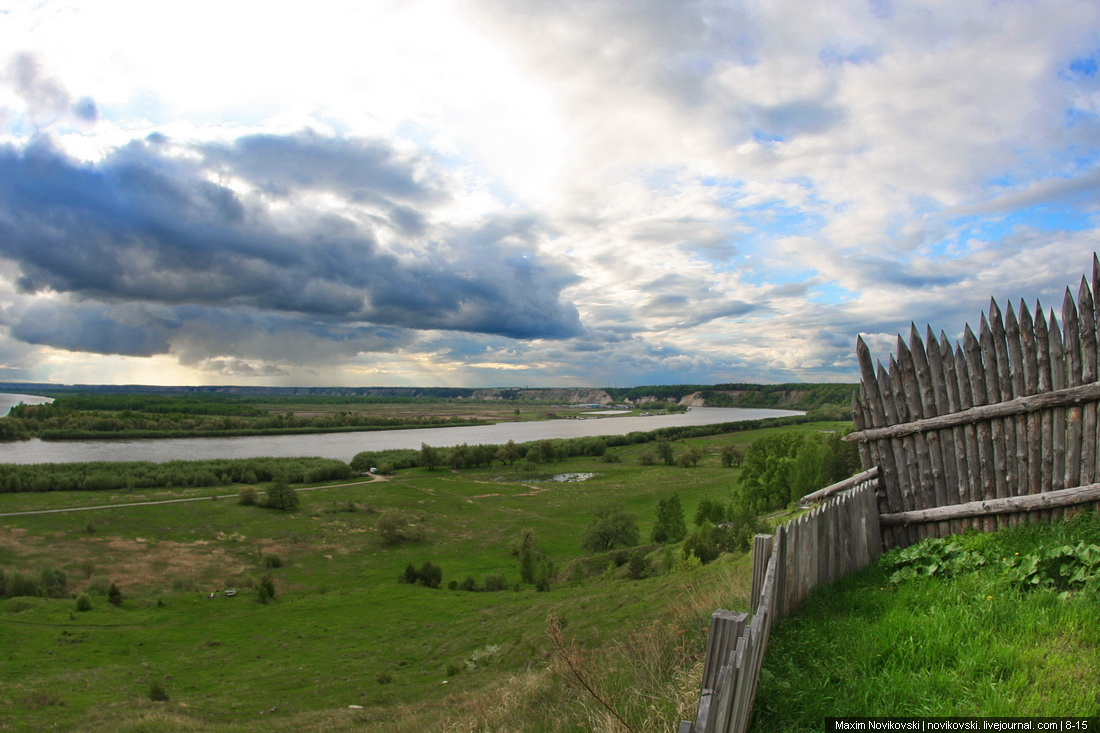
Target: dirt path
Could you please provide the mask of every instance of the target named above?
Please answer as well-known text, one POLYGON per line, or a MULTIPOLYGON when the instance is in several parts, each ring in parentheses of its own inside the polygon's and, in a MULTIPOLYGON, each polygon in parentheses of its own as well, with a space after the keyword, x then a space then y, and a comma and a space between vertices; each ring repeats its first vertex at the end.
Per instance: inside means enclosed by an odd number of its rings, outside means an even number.
MULTIPOLYGON (((108 509, 201 501, 208 501, 229 498, 237 498, 239 494, 225 494, 200 497, 136 502, 55 509, 0 513, 0 517, 32 515, 108 509)), ((384 477, 376 475, 368 480, 339 484, 300 488, 294 490, 300 492, 342 487, 361 485, 388 480, 384 477)))

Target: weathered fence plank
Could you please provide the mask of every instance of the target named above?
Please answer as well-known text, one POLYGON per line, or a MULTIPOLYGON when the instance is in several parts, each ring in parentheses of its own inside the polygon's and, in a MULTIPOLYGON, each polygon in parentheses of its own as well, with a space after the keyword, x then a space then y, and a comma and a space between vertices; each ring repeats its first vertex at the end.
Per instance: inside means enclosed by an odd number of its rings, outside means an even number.
POLYGON ((893 526, 927 522, 937 522, 946 519, 965 517, 980 517, 1017 512, 1032 512, 1078 505, 1100 500, 1100 482, 1089 485, 1053 491, 1035 495, 1026 495, 993 499, 985 501, 938 507, 927 509, 880 515, 880 521, 883 526, 893 526))
MULTIPOLYGON (((1056 407, 1053 413, 1051 490, 1059 490, 1066 487, 1064 480, 1066 457, 1066 408, 1056 407)), ((1048 331, 1051 371, 1051 389, 1056 390, 1064 389, 1066 385, 1066 378, 1062 331, 1058 325, 1054 311, 1050 310, 1048 331)), ((1041 516, 1044 521, 1050 521, 1054 515, 1051 511, 1044 511, 1041 516)))
POLYGON ((845 490, 828 497, 811 512, 777 528, 773 535, 758 535, 754 538, 752 616, 720 610, 713 613, 695 722, 680 722, 680 733, 744 733, 750 720, 761 668, 774 619, 790 614, 813 588, 833 582, 847 572, 864 567, 876 558, 882 545, 876 489, 879 481, 875 473, 845 490))

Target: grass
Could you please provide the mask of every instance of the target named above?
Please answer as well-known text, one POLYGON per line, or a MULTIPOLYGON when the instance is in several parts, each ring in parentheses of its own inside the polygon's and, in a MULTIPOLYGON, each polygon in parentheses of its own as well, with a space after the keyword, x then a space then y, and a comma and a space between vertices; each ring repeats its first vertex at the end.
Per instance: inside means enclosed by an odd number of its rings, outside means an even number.
MULTIPOLYGON (((695 571, 627 581, 622 569, 588 580, 558 581, 547 594, 529 587, 493 593, 435 590, 396 582, 407 563, 442 565, 445 582, 501 572, 510 587, 519 583, 518 564, 509 549, 523 528, 534 528, 540 545, 561 569, 582 553, 578 540, 596 505, 617 501, 637 516, 643 538, 649 537, 657 501, 677 492, 690 522, 699 499, 725 499, 738 471, 721 467, 719 449, 724 442, 748 442, 760 435, 746 432, 691 440, 708 448, 705 460, 695 468, 638 465, 643 445, 616 449, 621 464, 585 457, 542 466, 535 476, 509 467, 461 471, 412 469, 384 481, 318 488, 302 494, 303 508, 288 513, 238 504, 235 498, 6 518, 0 529, 0 568, 25 571, 54 566, 67 573, 71 594, 88 593, 92 610, 76 612, 74 597, 0 599, 0 730, 409 730, 625 730, 569 672, 571 660, 635 730, 675 730, 677 720, 693 717, 707 620, 714 609, 747 607, 747 557, 731 555, 695 571), (422 542, 383 546, 374 525, 383 509, 403 510, 425 533, 422 542), (584 483, 551 483, 545 473, 590 472, 597 475, 584 483), (264 575, 273 578, 277 598, 266 606, 256 599, 264 575), (546 635, 548 617, 558 618, 563 634, 560 649, 546 635), (125 598, 116 608, 105 597, 110 583, 119 585, 125 598), (235 598, 209 594, 230 587, 239 589, 235 598)), ((0 512, 237 493, 220 486, 197 489, 0 495, 0 512)), ((793 429, 834 429, 837 424, 806 424, 793 429)))
POLYGON ((1071 520, 1051 524, 1024 524, 987 535, 964 535, 957 540, 960 551, 985 563, 956 574, 939 572, 891 583, 890 557, 811 596, 795 616, 779 622, 773 630, 757 694, 753 731, 819 731, 826 716, 1097 716, 1100 712, 1100 628, 1096 623, 1100 608, 1096 586, 1065 594, 1056 589, 1023 590, 1006 569, 1021 558, 1063 545, 1100 544, 1100 515, 1083 511, 1071 520))

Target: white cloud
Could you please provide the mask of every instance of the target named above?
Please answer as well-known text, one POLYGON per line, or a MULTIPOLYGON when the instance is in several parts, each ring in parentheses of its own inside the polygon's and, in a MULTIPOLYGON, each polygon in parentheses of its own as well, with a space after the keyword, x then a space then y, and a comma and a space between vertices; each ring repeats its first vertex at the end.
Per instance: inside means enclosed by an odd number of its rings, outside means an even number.
MULTIPOLYGON (((1099 10, 1091 0, 1045 3, 947 2, 822 4, 663 0, 320 2, 305 6, 202 0, 184 4, 116 0, 92 4, 53 2, 13 7, 0 21, 0 45, 35 61, 38 96, 9 82, 0 89, 2 140, 24 147, 39 125, 65 150, 90 163, 111 162, 119 146, 155 131, 194 154, 265 135, 287 140, 309 128, 320 140, 306 166, 272 165, 330 183, 282 197, 236 158, 211 180, 306 240, 321 220, 353 222, 407 272, 437 272, 434 288, 421 277, 392 287, 411 296, 509 289, 508 314, 476 308, 457 297, 446 314, 397 319, 393 310, 365 307, 351 320, 285 323, 285 309, 316 314, 338 303, 375 302, 380 285, 331 277, 305 283, 294 302, 251 297, 251 323, 282 323, 282 334, 244 328, 232 350, 193 320, 173 333, 106 325, 102 306, 74 298, 66 314, 55 311, 54 330, 15 323, 33 296, 0 292, 15 336, 79 348, 168 349, 197 379, 438 381, 645 381, 851 379, 854 336, 907 329, 910 319, 957 332, 989 298, 1059 298, 1099 246, 1094 199, 1100 150, 1099 10), (435 199, 370 201, 347 193, 359 179, 323 151, 343 150, 361 166, 364 140, 390 150, 435 199), (72 111, 85 96, 95 101, 100 119, 92 129, 72 111), (105 339, 77 338, 72 324, 104 323, 105 339), (405 328, 400 338, 372 336, 380 321, 405 328), (506 314, 514 327, 489 327, 506 314)), ((15 259, 0 263, 6 285, 33 280, 15 259)), ((245 270, 208 273, 206 286, 257 275, 245 270)))

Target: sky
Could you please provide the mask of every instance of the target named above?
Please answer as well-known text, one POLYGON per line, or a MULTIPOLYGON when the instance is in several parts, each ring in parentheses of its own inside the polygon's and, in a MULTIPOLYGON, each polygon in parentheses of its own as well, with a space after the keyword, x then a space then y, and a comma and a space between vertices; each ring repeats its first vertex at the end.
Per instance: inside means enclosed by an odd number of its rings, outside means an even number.
POLYGON ((1060 306, 1066 286, 1076 287, 1100 246, 1100 9, 1095 0, 837 0, 402 0, 279 2, 177 0, 0 0, 0 381, 100 384, 371 386, 601 386, 858 381, 854 344, 860 334, 883 361, 912 323, 956 339, 990 303, 1060 306))

